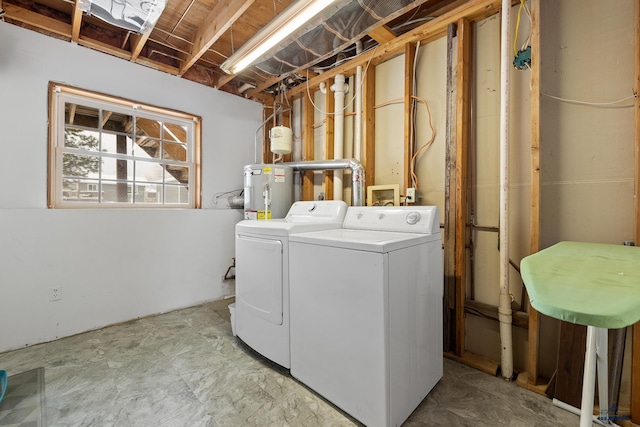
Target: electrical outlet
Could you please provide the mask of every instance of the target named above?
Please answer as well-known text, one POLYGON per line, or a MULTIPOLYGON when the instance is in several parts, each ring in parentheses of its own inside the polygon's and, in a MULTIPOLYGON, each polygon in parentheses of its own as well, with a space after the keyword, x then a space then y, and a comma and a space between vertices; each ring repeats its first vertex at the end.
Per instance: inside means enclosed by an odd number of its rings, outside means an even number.
POLYGON ((409 203, 416 203, 416 189, 414 188, 407 188, 406 195, 406 202, 409 203))
POLYGON ((54 301, 61 300, 62 296, 61 297, 62 288, 60 287, 53 287, 49 288, 49 299, 50 301, 54 301))

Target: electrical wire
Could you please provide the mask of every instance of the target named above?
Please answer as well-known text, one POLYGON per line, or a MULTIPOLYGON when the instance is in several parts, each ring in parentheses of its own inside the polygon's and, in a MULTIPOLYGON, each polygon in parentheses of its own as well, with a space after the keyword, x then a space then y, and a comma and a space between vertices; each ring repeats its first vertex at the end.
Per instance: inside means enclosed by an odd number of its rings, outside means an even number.
MULTIPOLYGON (((417 158, 420 153, 434 142, 436 134, 432 121, 432 117, 428 103, 425 99, 414 95, 412 95, 412 98, 424 104, 425 105, 428 119, 428 123, 431 131, 431 135, 430 139, 426 142, 413 154, 411 159, 411 163, 414 164, 417 158)), ((374 109, 384 107, 393 104, 403 103, 405 98, 395 98, 376 105, 374 105, 374 109)), ((415 181, 415 187, 417 191, 419 185, 418 178, 416 174, 412 170, 412 177, 415 181)))
MULTIPOLYGON (((620 99, 616 101, 608 102, 589 102, 571 99, 564 98, 555 96, 542 92, 539 93, 542 95, 554 99, 565 102, 581 105, 598 107, 602 107, 613 106, 619 104, 628 100, 633 99, 639 96, 636 94, 620 99)), ((626 108, 633 107, 633 105, 624 105, 617 108, 626 108)))

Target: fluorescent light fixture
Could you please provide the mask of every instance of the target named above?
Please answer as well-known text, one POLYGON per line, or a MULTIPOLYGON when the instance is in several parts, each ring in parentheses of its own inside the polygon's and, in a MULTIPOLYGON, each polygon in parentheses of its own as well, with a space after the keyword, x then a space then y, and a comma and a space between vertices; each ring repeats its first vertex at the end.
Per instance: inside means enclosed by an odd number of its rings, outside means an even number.
POLYGON ((262 29, 221 65, 221 69, 230 74, 236 74, 251 64, 268 51, 286 38, 319 13, 336 0, 299 0, 291 5, 266 26, 262 29))

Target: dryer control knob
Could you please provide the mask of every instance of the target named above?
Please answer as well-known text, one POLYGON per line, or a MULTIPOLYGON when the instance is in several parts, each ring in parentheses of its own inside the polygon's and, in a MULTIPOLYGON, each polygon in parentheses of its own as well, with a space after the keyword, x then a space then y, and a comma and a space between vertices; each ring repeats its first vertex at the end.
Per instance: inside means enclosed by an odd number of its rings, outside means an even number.
POLYGON ((314 211, 317 207, 318 206, 314 203, 308 210, 310 212, 314 211))
POLYGON ((384 213, 379 213, 378 215, 378 219, 380 220, 384 219, 385 215, 384 213))
POLYGON ((411 211, 413 212, 409 212, 406 217, 406 222, 411 225, 413 225, 417 223, 420 219, 421 217, 420 213, 416 211, 411 211))

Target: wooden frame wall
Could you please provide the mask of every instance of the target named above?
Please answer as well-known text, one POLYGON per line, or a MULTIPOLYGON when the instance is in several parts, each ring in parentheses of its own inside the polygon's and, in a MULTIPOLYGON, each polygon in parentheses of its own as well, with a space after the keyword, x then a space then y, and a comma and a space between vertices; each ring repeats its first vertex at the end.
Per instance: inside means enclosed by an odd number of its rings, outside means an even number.
POLYGON ((472 30, 470 21, 462 17, 457 23, 458 47, 456 113, 456 136, 455 195, 455 264, 456 301, 455 346, 455 355, 459 357, 463 356, 465 352, 465 308, 467 276, 466 272, 467 212, 467 181, 470 109, 470 101, 472 48, 472 30))
MULTIPOLYGON (((532 58, 531 71, 531 173, 531 201, 530 224, 530 254, 536 253, 540 248, 540 202, 541 196, 540 187, 541 183, 540 178, 540 71, 541 58, 540 41, 540 0, 532 0, 531 9, 532 28, 531 39, 532 58)), ((538 379, 539 326, 537 311, 529 304, 528 354, 527 371, 528 369, 527 381, 529 385, 537 385, 538 379)))
MULTIPOLYGON (((301 128, 303 133, 302 137, 303 155, 303 160, 307 161, 314 160, 315 148, 314 133, 314 129, 313 125, 314 121, 314 108, 312 101, 306 93, 303 96, 302 109, 303 107, 302 120, 303 122, 301 128)), ((302 180, 302 196, 303 200, 314 200, 314 171, 305 171, 302 180)))
POLYGON ((404 69, 404 160, 403 165, 404 169, 403 178, 403 187, 400 191, 401 195, 406 194, 406 189, 412 186, 411 172, 412 154, 414 149, 413 144, 413 140, 415 140, 413 125, 414 107, 414 102, 412 98, 414 82, 414 72, 416 49, 415 43, 406 43, 404 52, 405 56, 404 69))
MULTIPOLYGON (((640 246, 640 96, 640 0, 635 0, 634 12, 635 32, 634 64, 635 96, 634 113, 635 133, 634 142, 635 178, 634 207, 635 211, 634 234, 634 240, 636 245, 640 246)), ((636 323, 633 327, 632 360, 631 401, 631 419, 633 423, 640 424, 640 323, 636 323)))

